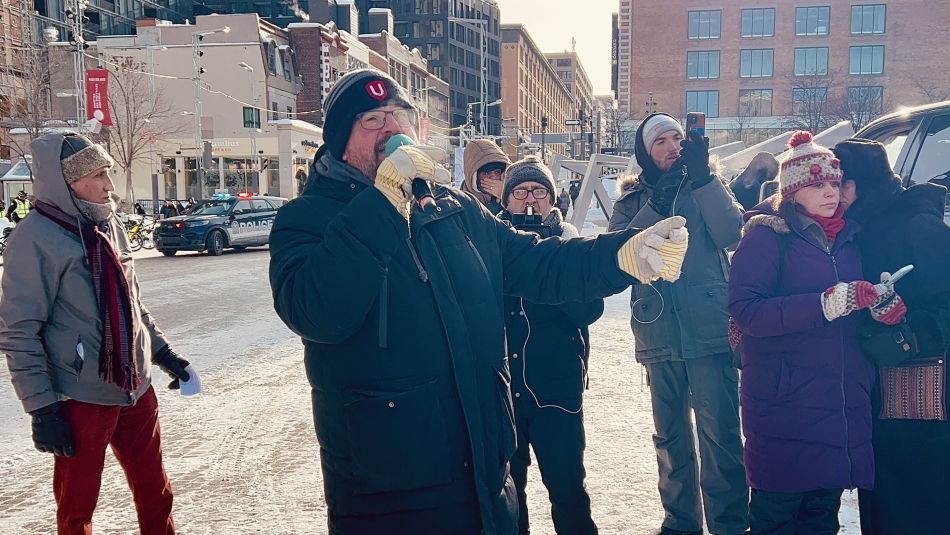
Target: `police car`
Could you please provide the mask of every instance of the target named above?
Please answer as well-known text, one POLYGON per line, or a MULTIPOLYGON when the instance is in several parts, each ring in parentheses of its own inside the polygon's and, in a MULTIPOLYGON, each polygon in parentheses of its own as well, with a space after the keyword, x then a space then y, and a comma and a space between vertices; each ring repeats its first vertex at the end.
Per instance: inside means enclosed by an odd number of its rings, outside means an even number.
POLYGON ((243 249, 252 246, 268 245, 270 232, 279 207, 288 202, 285 198, 253 195, 241 192, 236 195, 219 194, 197 202, 189 214, 162 220, 155 228, 154 237, 156 249, 166 256, 174 256, 179 250, 207 251, 209 255, 216 256, 221 254, 225 248, 243 249))

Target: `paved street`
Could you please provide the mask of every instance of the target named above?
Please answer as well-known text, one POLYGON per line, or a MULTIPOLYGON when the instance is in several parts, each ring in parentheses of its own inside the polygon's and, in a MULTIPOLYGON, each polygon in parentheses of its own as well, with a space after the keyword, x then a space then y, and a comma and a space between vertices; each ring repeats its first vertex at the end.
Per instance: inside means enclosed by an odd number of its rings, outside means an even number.
MULTIPOLYGON (((176 492, 175 511, 181 534, 326 534, 321 475, 299 340, 285 328, 273 312, 267 276, 268 251, 259 249, 215 257, 186 253, 169 259, 148 251, 136 254, 136 263, 146 302, 177 349, 200 370, 206 392, 198 398, 184 399, 164 388, 167 378, 156 369, 166 463, 176 492)), ((591 388, 586 398, 588 480, 596 520, 603 534, 647 534, 659 526, 663 515, 658 503, 649 398, 639 368, 633 360, 627 294, 608 299, 605 315, 592 329, 591 388)), ((54 531, 50 456, 34 451, 29 436, 29 422, 13 394, 5 365, 0 371, 0 529, 5 534, 48 534, 54 531)), ((96 520, 96 534, 135 534, 134 508, 120 468, 109 454, 96 520)), ((552 534, 546 495, 536 469, 532 466, 529 502, 534 533, 552 534)), ((853 500, 842 516, 852 525, 842 533, 855 534, 853 500)))

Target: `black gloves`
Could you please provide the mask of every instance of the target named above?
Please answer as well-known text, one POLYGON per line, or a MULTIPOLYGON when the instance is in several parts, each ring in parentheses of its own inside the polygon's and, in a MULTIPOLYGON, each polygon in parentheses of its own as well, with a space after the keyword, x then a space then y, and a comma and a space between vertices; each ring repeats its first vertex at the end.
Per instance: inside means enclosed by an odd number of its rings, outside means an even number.
POLYGON ((191 364, 186 360, 182 358, 167 345, 157 352, 152 358, 152 362, 160 367, 166 373, 174 379, 167 387, 173 390, 179 389, 180 385, 180 381, 186 381, 190 380, 190 374, 184 369, 191 364))
POLYGON ((888 325, 875 321, 862 323, 860 331, 861 346, 869 360, 880 366, 896 366, 908 359, 913 358, 919 355, 919 348, 917 339, 910 327, 907 323, 900 323, 896 325, 888 325))
POLYGON ((694 132, 689 132, 686 137, 680 142, 682 149, 680 155, 686 166, 687 170, 687 174, 694 190, 707 184, 713 179, 709 165, 709 139, 694 132))
POLYGON ((59 401, 52 404, 35 410, 30 413, 32 417, 32 436, 36 449, 42 452, 48 452, 58 456, 73 457, 74 449, 70 426, 63 413, 59 401))
POLYGON ((675 200, 684 182, 682 159, 676 161, 670 169, 659 178, 654 188, 648 203, 653 210, 664 217, 668 217, 672 215, 675 200))

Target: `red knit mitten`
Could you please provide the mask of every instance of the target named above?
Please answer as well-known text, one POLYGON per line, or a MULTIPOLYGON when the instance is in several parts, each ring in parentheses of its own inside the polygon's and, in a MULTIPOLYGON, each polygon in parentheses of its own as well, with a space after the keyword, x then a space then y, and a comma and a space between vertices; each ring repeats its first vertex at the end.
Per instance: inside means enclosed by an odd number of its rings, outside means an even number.
POLYGON ((829 321, 848 315, 856 310, 869 308, 879 302, 879 297, 875 288, 869 281, 854 281, 847 283, 839 283, 825 291, 820 298, 825 318, 829 321))

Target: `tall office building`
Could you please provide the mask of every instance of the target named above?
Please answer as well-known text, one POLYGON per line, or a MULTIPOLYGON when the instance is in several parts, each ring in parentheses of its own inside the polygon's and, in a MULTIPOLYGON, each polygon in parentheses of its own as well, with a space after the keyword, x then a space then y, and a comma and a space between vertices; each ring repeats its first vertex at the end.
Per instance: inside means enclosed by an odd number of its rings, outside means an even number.
MULTIPOLYGON (((101 35, 130 35, 135 33, 136 20, 146 18, 165 20, 175 23, 181 23, 193 16, 193 6, 195 2, 183 0, 90 0, 85 7, 84 38, 89 42, 101 35)), ((67 15, 67 10, 76 9, 71 6, 77 3, 66 0, 33 0, 35 16, 38 26, 37 36, 43 28, 52 26, 58 29, 63 39, 67 38, 71 23, 67 15)))
MULTIPOLYGON (((394 35, 411 48, 418 48, 427 59, 432 72, 450 84, 451 126, 468 124, 470 109, 472 122, 481 133, 497 135, 501 132, 501 114, 498 105, 486 106, 484 132, 480 125, 483 105, 495 103, 501 96, 500 77, 500 48, 499 9, 496 0, 354 0, 360 14, 361 25, 368 24, 370 10, 377 8, 391 8, 395 19, 394 35)), ((337 4, 348 0, 336 0, 337 4)))

